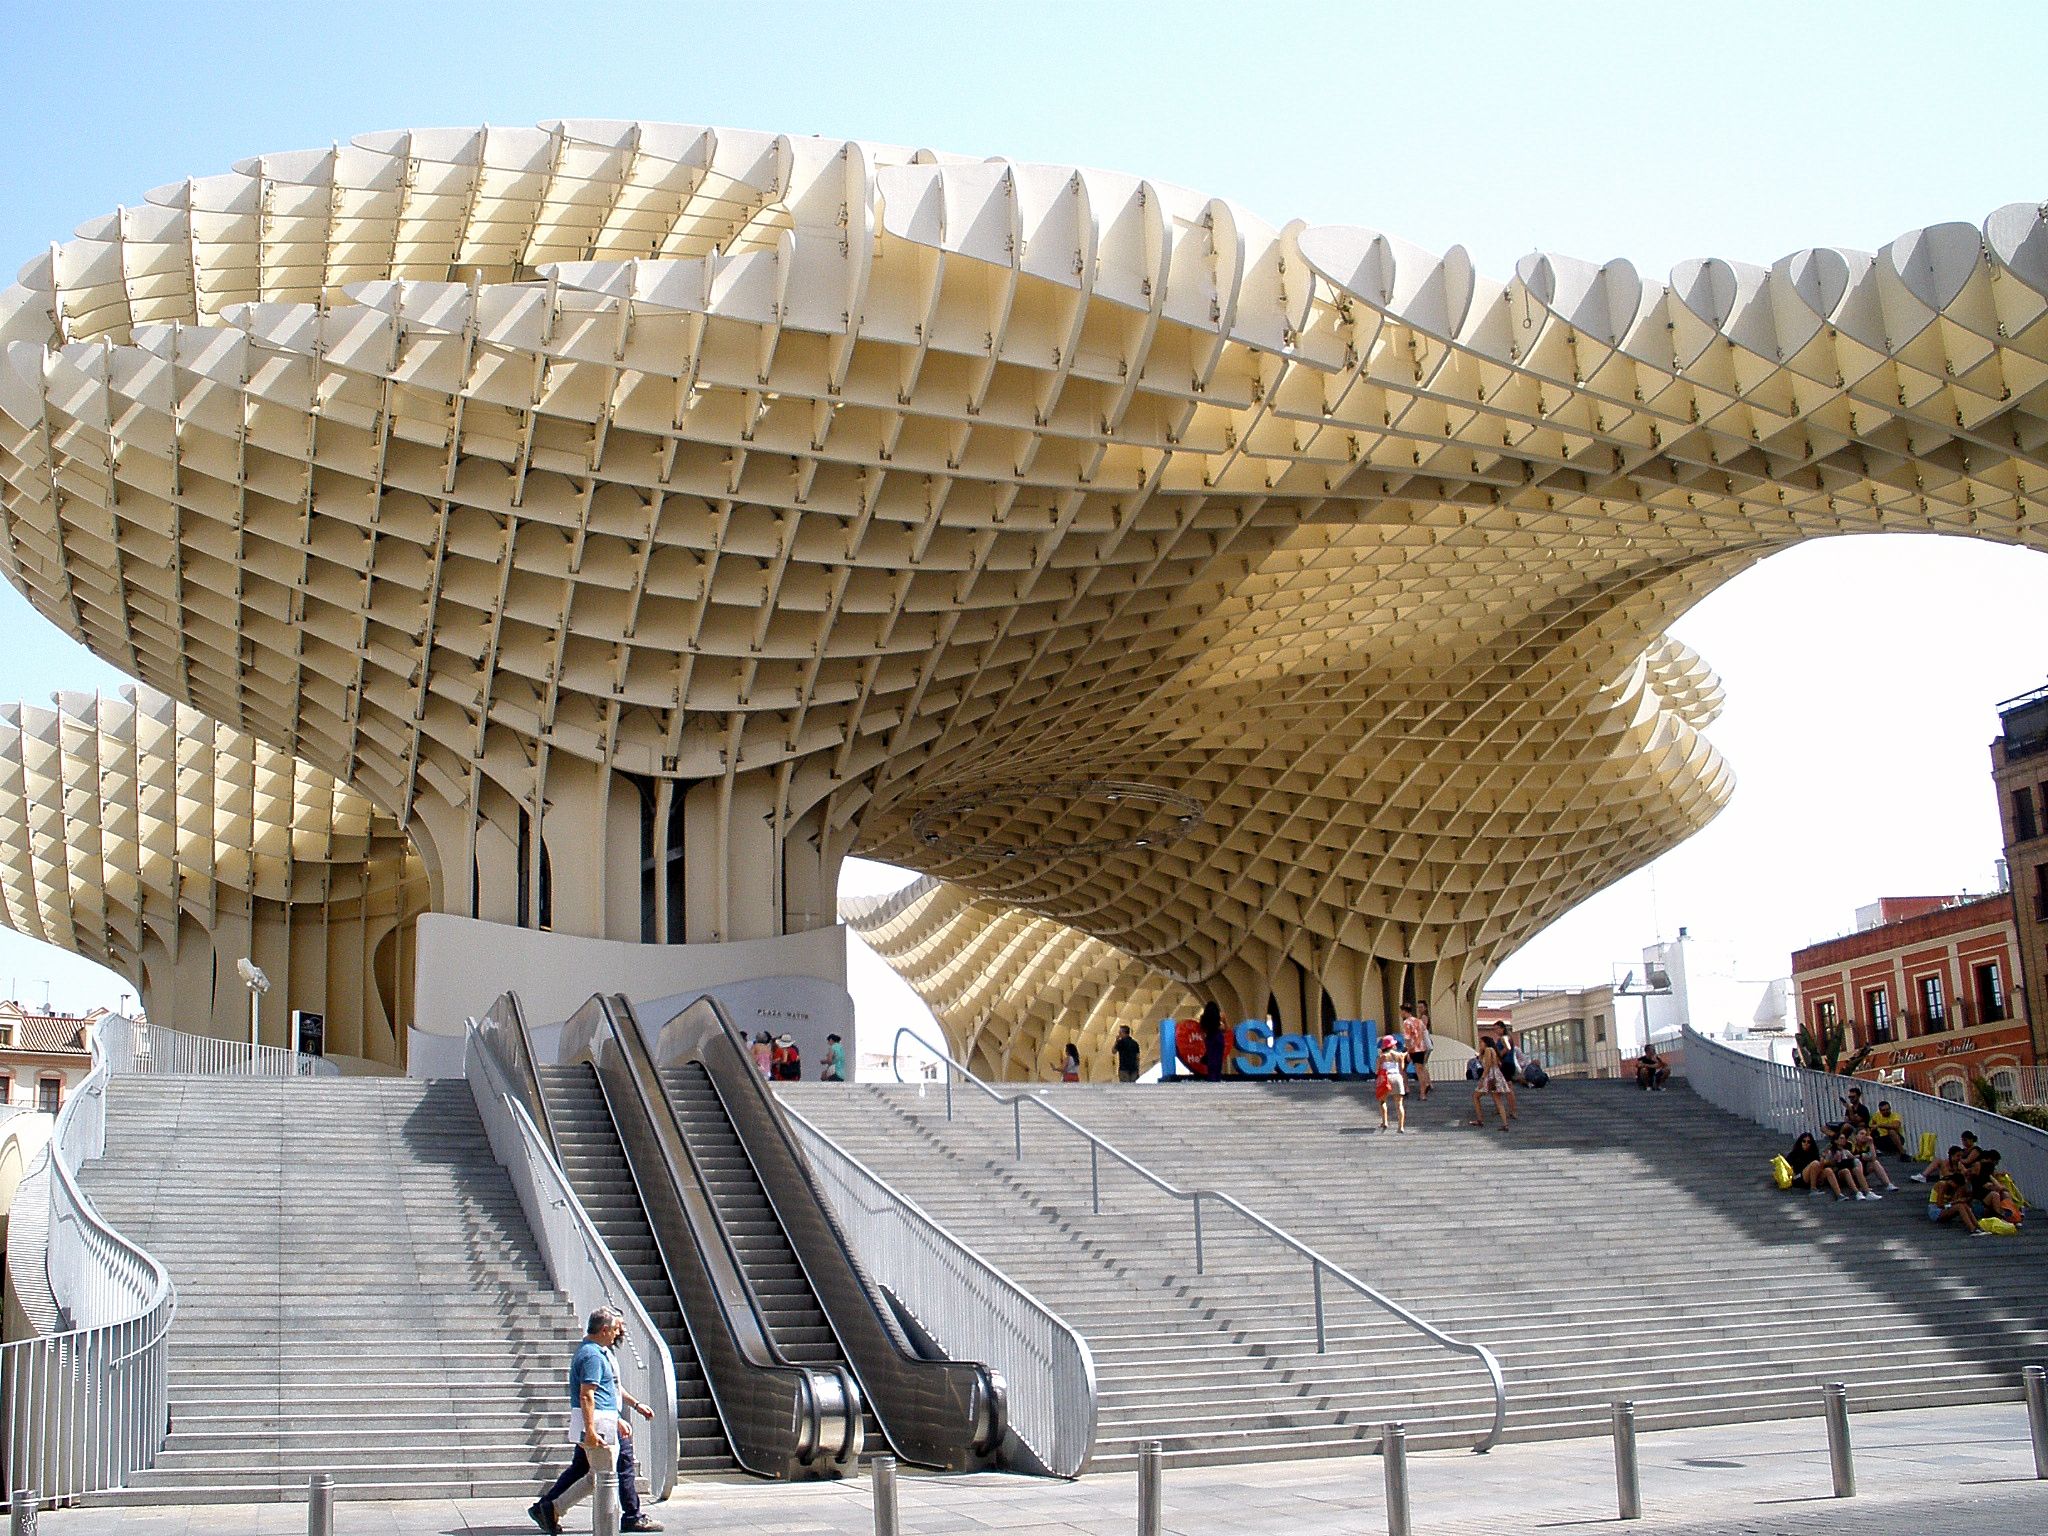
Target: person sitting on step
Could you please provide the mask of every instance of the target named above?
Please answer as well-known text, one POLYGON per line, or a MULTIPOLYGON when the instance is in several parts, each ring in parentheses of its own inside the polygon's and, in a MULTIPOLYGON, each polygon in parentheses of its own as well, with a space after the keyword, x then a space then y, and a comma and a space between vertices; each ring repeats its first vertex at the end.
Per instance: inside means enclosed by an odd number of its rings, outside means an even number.
POLYGON ((1657 1050, 1654 1043, 1646 1040, 1636 1064, 1636 1078, 1638 1087, 1645 1091, 1663 1091, 1670 1074, 1670 1065, 1657 1050))
POLYGON ((1786 1155, 1796 1183, 1804 1185, 1811 1193, 1818 1194, 1824 1188, 1834 1193, 1838 1199, 1846 1198, 1834 1171, 1825 1160, 1812 1132, 1802 1132, 1786 1155))
POLYGON ((1823 1152, 1824 1158, 1834 1170, 1842 1187, 1850 1192, 1848 1198, 1863 1201, 1882 1198, 1871 1191, 1860 1161, 1850 1146, 1850 1133, 1847 1125, 1839 1125, 1831 1129, 1828 1142, 1823 1152))
POLYGON ((1870 1111, 1863 1102, 1861 1089, 1852 1086, 1841 1100, 1844 1110, 1842 1123, 1860 1127, 1869 1125, 1872 1117, 1870 1111))
MULTIPOLYGON (((1878 1154, 1874 1136, 1868 1127, 1851 1125, 1845 1132, 1849 1150, 1856 1159, 1860 1176, 1866 1181, 1866 1188, 1873 1179, 1886 1193, 1895 1191, 1896 1187, 1878 1154)), ((1876 1198, 1877 1189, 1870 1192, 1876 1198)))
POLYGON ((1907 1155, 1902 1119, 1888 1100, 1880 1102, 1870 1124, 1870 1130, 1879 1152, 1903 1158, 1907 1155))
POLYGON ((1968 1178, 1952 1163, 1947 1171, 1929 1184, 1928 1219, 1939 1224, 1953 1219, 1974 1235, 1978 1230, 1978 1222, 1971 1195, 1968 1178))

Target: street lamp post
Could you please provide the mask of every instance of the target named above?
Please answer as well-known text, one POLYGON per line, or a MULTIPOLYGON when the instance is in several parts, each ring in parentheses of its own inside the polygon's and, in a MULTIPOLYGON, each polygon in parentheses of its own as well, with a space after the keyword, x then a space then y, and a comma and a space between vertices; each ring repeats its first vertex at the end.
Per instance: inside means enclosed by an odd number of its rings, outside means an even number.
POLYGON ((253 1051, 259 1044, 259 1000, 271 987, 266 973, 249 958, 244 958, 237 961, 238 973, 249 988, 250 998, 250 1026, 249 1043, 253 1051))

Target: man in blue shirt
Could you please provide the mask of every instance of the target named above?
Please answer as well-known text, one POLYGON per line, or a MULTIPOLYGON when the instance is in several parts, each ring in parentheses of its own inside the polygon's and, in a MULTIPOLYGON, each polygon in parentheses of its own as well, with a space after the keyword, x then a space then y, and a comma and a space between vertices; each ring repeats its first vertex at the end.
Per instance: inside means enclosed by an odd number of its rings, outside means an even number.
POLYGON ((576 1444, 569 1467, 527 1512, 547 1536, 559 1536, 561 1514, 591 1491, 594 1471, 611 1469, 615 1457, 623 1532, 659 1532, 663 1527, 641 1510, 631 1430, 622 1417, 622 1409, 637 1411, 644 1418, 652 1418, 652 1408, 622 1391, 612 1350, 625 1338, 624 1320, 608 1306, 591 1313, 584 1340, 577 1346, 568 1374, 572 1434, 576 1444))

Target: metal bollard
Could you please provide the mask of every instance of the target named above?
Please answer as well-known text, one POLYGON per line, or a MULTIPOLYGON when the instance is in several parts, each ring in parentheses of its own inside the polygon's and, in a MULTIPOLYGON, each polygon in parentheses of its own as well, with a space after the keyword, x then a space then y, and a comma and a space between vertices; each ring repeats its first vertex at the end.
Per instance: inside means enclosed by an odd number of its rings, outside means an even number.
POLYGON ((1635 1404, 1629 1400, 1617 1400, 1612 1407, 1612 1415, 1618 1508, 1618 1517, 1623 1520, 1636 1520, 1642 1518, 1642 1508, 1635 1421, 1635 1404))
POLYGON ((1163 1445, 1157 1441, 1148 1441, 1141 1446, 1138 1476, 1138 1536, 1161 1536, 1163 1512, 1161 1489, 1163 1458, 1163 1445))
POLYGON ((2029 1428, 2037 1479, 2048 1479, 2048 1373, 2042 1366, 2026 1366, 2023 1371, 2024 1389, 2028 1412, 2029 1428))
POLYGON ((1389 1536, 1411 1536, 1405 1425, 1394 1421, 1383 1426, 1381 1447, 1385 1488, 1386 1511, 1389 1536))
POLYGON ((899 1526, 897 1491, 897 1461, 893 1456, 876 1456, 871 1463, 872 1495, 876 1536, 898 1536, 899 1526))
POLYGON ((616 1466, 593 1472, 593 1536, 620 1536, 621 1510, 616 1466))
POLYGON ((331 1472, 314 1472, 310 1475, 307 1526, 308 1536, 333 1536, 334 1522, 333 1508, 334 1494, 334 1481, 331 1472))
POLYGON ((1840 1383, 1829 1383, 1824 1390, 1824 1404, 1834 1496, 1838 1498, 1848 1498, 1856 1495, 1852 1451, 1849 1434, 1846 1386, 1840 1383))
POLYGON ((14 1490, 10 1506, 9 1536, 36 1536, 38 1525, 39 1494, 37 1489, 31 1487, 14 1490))

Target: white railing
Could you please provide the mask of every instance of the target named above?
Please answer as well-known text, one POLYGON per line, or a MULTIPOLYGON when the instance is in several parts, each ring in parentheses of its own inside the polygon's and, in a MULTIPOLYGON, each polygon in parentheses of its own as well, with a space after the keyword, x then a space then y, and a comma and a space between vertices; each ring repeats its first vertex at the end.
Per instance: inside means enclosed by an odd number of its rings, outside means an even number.
POLYGON ((1013 1151, 1018 1162, 1024 1161, 1023 1110, 1028 1106, 1051 1118, 1057 1127, 1082 1139, 1088 1150, 1091 1212, 1101 1214, 1104 1163, 1127 1170, 1159 1194, 1190 1207, 1193 1257, 1197 1274, 1206 1273, 1207 1258, 1204 1207, 1248 1225, 1252 1240, 1276 1243, 1307 1262, 1318 1354, 1327 1352, 1329 1320, 1325 1294, 1329 1281, 1409 1326, 1440 1347, 1475 1360, 1485 1370, 1491 1389, 1493 1412, 1490 1424, 1472 1448, 1482 1454, 1496 1444, 1505 1426, 1508 1404, 1504 1376, 1497 1359, 1487 1347, 1449 1335, 1227 1194, 1211 1189, 1185 1190, 1168 1181, 1033 1093, 1006 1094, 973 1074, 942 1048, 909 1027, 899 1027, 892 1042, 891 1063, 898 1061, 902 1039, 909 1037, 944 1065, 943 1088, 946 1119, 953 1119, 953 1080, 956 1075, 1011 1114, 1013 1151))
POLYGON ((481 1037, 476 1019, 468 1023, 464 1070, 495 1157, 507 1170, 555 1286, 568 1298, 580 1321, 602 1306, 611 1308, 627 1321, 627 1340, 617 1362, 622 1388, 635 1399, 654 1408, 653 1417, 635 1429, 638 1457, 657 1502, 671 1495, 678 1469, 679 1439, 676 1378, 670 1350, 602 1240, 510 1082, 507 1068, 481 1037))
POLYGON ((2048 1199, 2048 1132, 1957 1102, 1912 1090, 1758 1059, 1687 1029, 1688 1082, 1697 1094, 1715 1106, 1791 1137, 1842 1119, 1842 1102, 1851 1086, 1860 1089, 1868 1105, 1887 1098, 1904 1121, 1906 1147, 1916 1151, 1922 1133, 1932 1133, 1938 1153, 1960 1142, 1963 1131, 1974 1131, 1983 1146, 2001 1152, 2000 1169, 2012 1175, 2029 1201, 2048 1199))
POLYGON ((1098 1397, 1093 1358, 1084 1340, 1062 1319, 968 1247, 784 1102, 780 1107, 795 1133, 819 1188, 870 1278, 886 1287, 948 1359, 979 1361, 1001 1374, 1005 1382, 1009 1430, 1047 1474, 1076 1477, 1086 1465, 1094 1442, 1098 1397))
POLYGON ((111 1071, 118 1075, 136 1075, 280 1078, 339 1075, 339 1068, 330 1061, 290 1049, 193 1034, 111 1015, 95 1027, 94 1035, 103 1041, 111 1071))
POLYGON ((103 1153, 109 1060, 95 1029, 90 1072, 61 1109, 46 1153, 50 1209, 45 1266, 64 1331, 0 1346, 0 1402, 5 1402, 6 1489, 11 1510, 16 1490, 36 1489, 43 1505, 71 1503, 84 1494, 121 1486, 131 1472, 151 1465, 168 1429, 167 1366, 168 1334, 176 1309, 176 1291, 161 1263, 106 1225, 76 1182, 80 1164, 103 1153))

